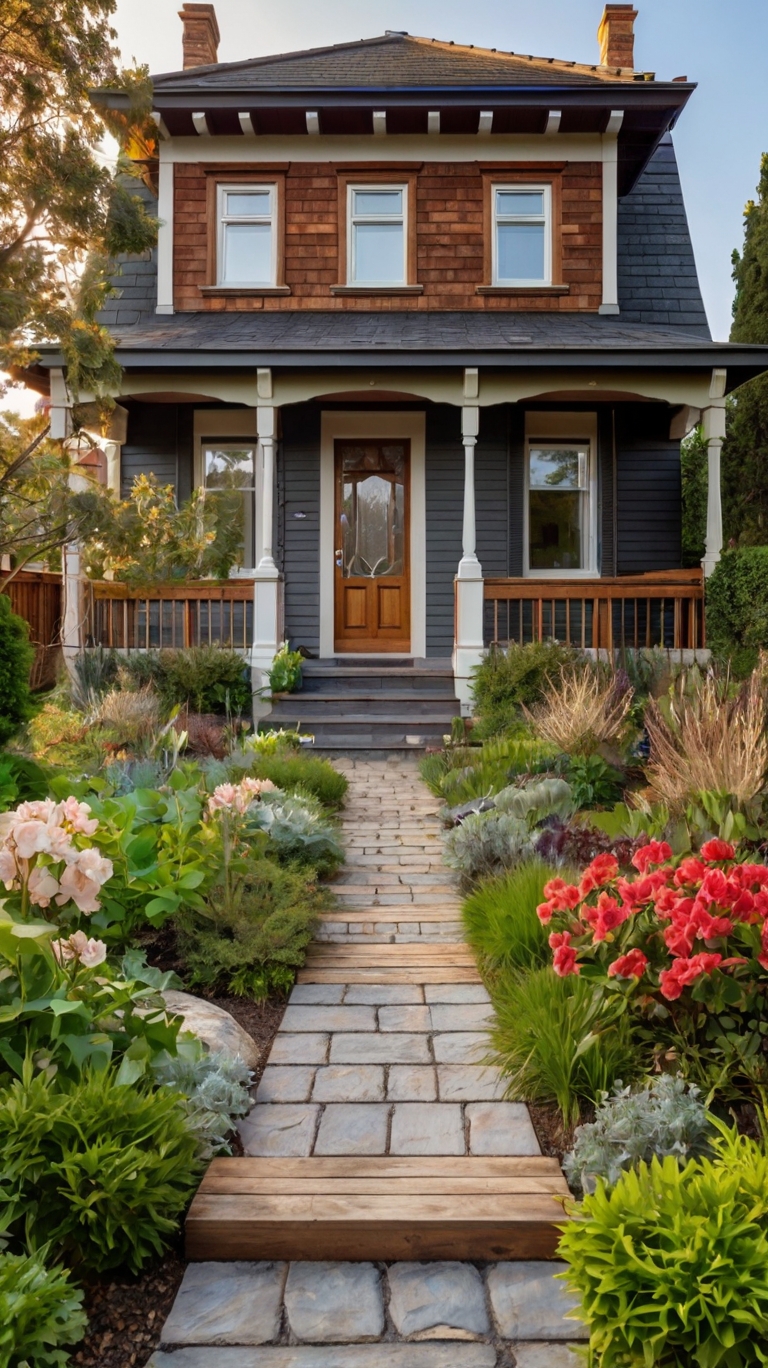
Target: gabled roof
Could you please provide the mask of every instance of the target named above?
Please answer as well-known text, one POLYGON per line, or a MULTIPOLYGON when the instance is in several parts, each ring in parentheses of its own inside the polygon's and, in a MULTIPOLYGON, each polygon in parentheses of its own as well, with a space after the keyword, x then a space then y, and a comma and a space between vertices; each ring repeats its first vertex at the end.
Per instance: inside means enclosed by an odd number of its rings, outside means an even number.
POLYGON ((504 52, 388 31, 382 36, 318 48, 200 67, 154 76, 153 81, 157 93, 191 89, 292 90, 398 88, 444 88, 488 86, 517 87, 524 86, 579 87, 652 80, 652 74, 504 52))

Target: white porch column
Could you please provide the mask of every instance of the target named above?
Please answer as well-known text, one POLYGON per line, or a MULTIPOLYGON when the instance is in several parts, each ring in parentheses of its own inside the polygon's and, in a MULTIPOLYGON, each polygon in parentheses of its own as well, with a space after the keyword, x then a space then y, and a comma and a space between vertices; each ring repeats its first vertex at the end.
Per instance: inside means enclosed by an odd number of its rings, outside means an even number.
MULTIPOLYGON (((460 701, 463 716, 471 713, 471 670, 482 658, 484 648, 483 631, 483 583, 482 568, 476 554, 475 473, 475 449, 479 428, 479 406, 464 406, 462 410, 462 436, 465 458, 465 471, 462 552, 455 581, 456 607, 455 637, 453 659, 456 694, 460 701)), ((478 397, 476 372, 465 372, 465 397, 478 397)))
MULTIPOLYGON (((254 626, 251 659, 254 692, 267 685, 267 676, 273 660, 283 641, 283 581, 274 560, 273 541, 275 487, 275 449, 277 410, 272 403, 272 379, 270 370, 259 370, 257 380, 258 406, 256 411, 261 467, 261 557, 254 573, 254 626)), ((254 696, 255 716, 269 711, 269 703, 254 696)))
POLYGON ((713 369, 710 390, 711 405, 703 411, 702 418, 703 433, 707 448, 707 517, 705 551, 702 566, 705 578, 711 575, 721 555, 723 542, 721 490, 721 451, 726 429, 725 392, 727 376, 726 369, 713 369))

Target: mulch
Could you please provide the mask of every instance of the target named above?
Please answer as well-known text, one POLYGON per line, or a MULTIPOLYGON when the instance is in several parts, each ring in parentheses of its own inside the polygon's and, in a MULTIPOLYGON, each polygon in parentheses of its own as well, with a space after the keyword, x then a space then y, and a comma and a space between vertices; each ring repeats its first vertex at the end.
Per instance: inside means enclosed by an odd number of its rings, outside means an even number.
MULTIPOLYGON (((564 1125, 562 1116, 556 1105, 527 1102, 528 1109, 543 1155, 550 1157, 556 1157, 561 1163, 565 1154, 572 1149, 574 1140, 574 1129, 564 1125)), ((582 1122, 591 1121, 594 1115, 582 1115, 582 1122)))

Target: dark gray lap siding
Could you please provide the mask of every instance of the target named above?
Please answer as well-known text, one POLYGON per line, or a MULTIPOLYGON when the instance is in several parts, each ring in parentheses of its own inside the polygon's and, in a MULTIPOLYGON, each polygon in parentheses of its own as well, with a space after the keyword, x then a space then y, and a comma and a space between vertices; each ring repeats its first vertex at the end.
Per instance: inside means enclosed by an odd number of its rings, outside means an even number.
POLYGON ((681 561, 681 482, 679 442, 669 439, 669 409, 648 405, 627 405, 616 408, 618 575, 679 568, 681 561))
POLYGON ((180 502, 189 497, 192 487, 192 437, 193 409, 191 405, 152 403, 130 403, 127 440, 122 447, 121 460, 121 489, 124 498, 129 494, 136 476, 154 474, 161 484, 173 486, 180 502))
POLYGON ((284 407, 281 414, 282 436, 278 460, 278 541, 279 563, 285 577, 285 635, 294 647, 303 645, 315 652, 319 650, 319 535, 320 513, 320 410, 314 406, 297 406, 284 407))

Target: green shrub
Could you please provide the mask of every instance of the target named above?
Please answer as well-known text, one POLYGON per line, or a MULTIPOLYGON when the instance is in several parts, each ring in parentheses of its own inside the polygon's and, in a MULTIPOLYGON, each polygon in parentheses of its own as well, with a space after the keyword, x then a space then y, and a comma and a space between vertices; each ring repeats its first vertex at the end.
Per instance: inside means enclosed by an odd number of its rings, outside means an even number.
POLYGON ((33 712, 29 679, 34 659, 34 649, 29 642, 28 627, 26 622, 12 611, 10 600, 6 594, 0 593, 0 745, 10 739, 29 718, 33 712))
POLYGON ((85 649, 74 657, 72 675, 69 682, 69 693, 72 704, 82 711, 90 711, 115 683, 118 675, 119 661, 116 653, 99 646, 85 649))
POLYGON ((611 807, 620 800, 622 792, 621 783, 621 775, 598 754, 570 756, 565 775, 572 791, 575 809, 611 807))
POLYGON ((421 764, 421 776, 435 795, 443 799, 447 806, 453 807, 477 798, 497 793, 509 784, 516 775, 547 769, 553 753, 552 748, 522 730, 514 736, 496 737, 484 741, 480 747, 464 746, 452 748, 424 758, 421 764))
POLYGON ((553 642, 537 642, 526 645, 518 645, 514 643, 503 649, 491 649, 474 672, 473 692, 475 713, 478 721, 474 734, 478 739, 508 730, 519 721, 519 712, 523 705, 530 706, 539 701, 547 680, 556 678, 561 668, 572 663, 576 654, 572 649, 553 642))
POLYGON ((582 1104, 596 1106, 602 1093, 611 1090, 618 1079, 631 1080, 638 1072, 637 1058, 624 1019, 599 1032, 599 1005, 591 986, 579 977, 559 978, 548 967, 524 973, 514 972, 500 978, 493 988, 493 1002, 496 1018, 492 1033, 492 1043, 498 1065, 508 1081, 507 1097, 523 1101, 556 1103, 567 1126, 578 1122, 582 1104))
POLYGON ((543 900, 544 884, 563 873, 537 859, 532 859, 502 877, 482 883, 465 901, 462 914, 466 938, 476 954, 483 974, 492 977, 513 970, 538 968, 550 963, 547 929, 536 914, 536 908, 543 900))
POLYGON ((196 1136, 188 1125, 177 1095, 167 1090, 149 1091, 144 1085, 120 1086, 111 1069, 89 1073, 65 1092, 54 1091, 43 1075, 15 1082, 0 1097, 0 1156, 5 1214, 11 1234, 32 1240, 36 1247, 50 1244, 67 1262, 97 1273, 124 1265, 134 1273, 162 1251, 177 1229, 178 1221, 197 1184, 200 1172, 196 1136))
POLYGON ((287 795, 278 790, 262 794, 262 799, 249 809, 247 823, 249 828, 265 832, 268 836, 273 850, 282 862, 295 862, 310 866, 323 876, 331 875, 344 861, 344 852, 339 842, 336 828, 318 800, 308 794, 297 793, 287 795))
POLYGON ((730 662, 734 674, 744 678, 755 667, 760 649, 768 648, 768 546, 752 546, 725 550, 707 583, 706 603, 707 621, 707 643, 718 660, 730 662))
POLYGON ((184 649, 130 654, 121 667, 136 688, 153 683, 167 709, 187 706, 193 712, 222 714, 226 713, 250 715, 252 703, 250 672, 240 653, 214 646, 203 646, 184 649))
POLYGON ((71 1359, 67 1349, 83 1338, 88 1320, 82 1310, 83 1292, 72 1286, 67 1271, 57 1268, 47 1269, 39 1255, 1 1253, 0 1259, 0 1368, 65 1368, 71 1359))
POLYGON ((569 815, 572 810, 571 792, 566 780, 548 775, 533 783, 519 787, 509 786, 496 795, 492 811, 472 812, 446 834, 444 844, 445 861, 468 881, 497 874, 518 864, 532 853, 536 825, 546 817, 569 815))
POLYGON ((768 1330, 768 1161, 755 1142, 735 1136, 721 1144, 716 1159, 691 1160, 683 1167, 671 1156, 623 1173, 611 1190, 600 1180, 594 1194, 587 1196, 562 1234, 558 1254, 570 1265, 564 1277, 582 1303, 577 1314, 590 1328, 590 1363, 600 1368, 750 1368, 765 1365, 768 1330))
POLYGON ((199 1157, 206 1160, 217 1154, 231 1154, 229 1137, 234 1128, 235 1118, 245 1116, 253 1104, 248 1090, 253 1077, 252 1073, 239 1057, 234 1058, 222 1051, 200 1054, 196 1050, 190 1053, 183 1047, 177 1055, 161 1057, 153 1067, 155 1081, 171 1088, 181 1096, 188 1124, 197 1137, 199 1157))
POLYGON ((272 694, 285 693, 292 693, 300 688, 302 681, 302 668, 304 658, 300 651, 291 651, 286 640, 274 658, 269 673, 269 687, 272 694))
POLYGON ((23 755, 7 752, 0 755, 0 811, 6 811, 22 802, 45 799, 49 791, 49 772, 35 761, 23 755))
MULTIPOLYGON (((320 757, 301 752, 296 754, 278 752, 274 755, 256 755, 246 752, 243 756, 243 766, 252 777, 271 780, 281 791, 288 793, 298 790, 313 795, 328 811, 336 811, 343 806, 348 787, 348 780, 330 762, 320 757)), ((234 754, 229 768, 240 767, 239 757, 234 754)))

